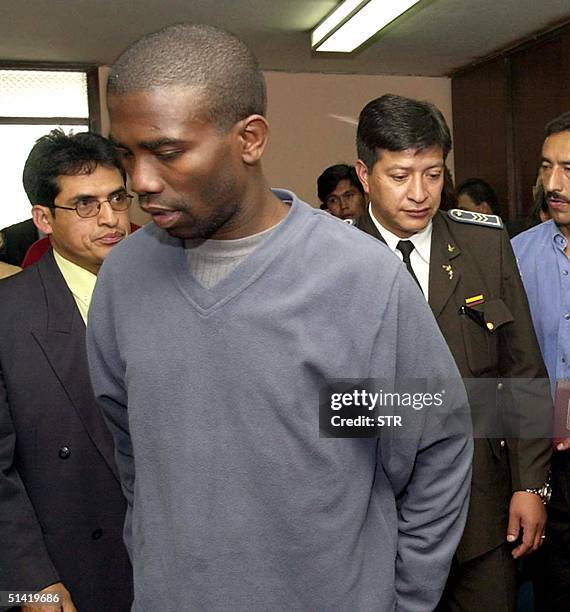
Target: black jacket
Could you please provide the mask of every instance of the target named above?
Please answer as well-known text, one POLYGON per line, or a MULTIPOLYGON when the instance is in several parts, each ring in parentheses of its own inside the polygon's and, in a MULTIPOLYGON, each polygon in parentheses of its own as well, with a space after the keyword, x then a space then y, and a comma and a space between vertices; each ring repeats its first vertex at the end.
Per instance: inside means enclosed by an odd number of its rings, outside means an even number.
POLYGON ((39 263, 0 283, 0 590, 39 590, 58 581, 64 582, 79 612, 128 612, 132 598, 131 567, 122 540, 122 530, 126 506, 121 490, 114 460, 112 439, 95 403, 88 374, 85 344, 85 325, 51 251, 39 263))
POLYGON ((39 237, 38 231, 32 219, 29 219, 0 230, 0 261, 14 265, 21 266, 28 249, 39 237))

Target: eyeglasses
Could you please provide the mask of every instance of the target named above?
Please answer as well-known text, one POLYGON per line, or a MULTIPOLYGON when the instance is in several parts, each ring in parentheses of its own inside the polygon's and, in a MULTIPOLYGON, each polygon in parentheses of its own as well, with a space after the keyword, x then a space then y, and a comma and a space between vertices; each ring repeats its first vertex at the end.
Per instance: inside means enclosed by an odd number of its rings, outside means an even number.
POLYGON ((128 209, 134 196, 125 192, 115 193, 106 200, 99 200, 93 197, 89 197, 81 199, 72 207, 53 205, 53 208, 69 210, 75 210, 78 216, 82 218, 88 218, 97 216, 103 203, 109 203, 113 211, 118 212, 124 211, 128 209))

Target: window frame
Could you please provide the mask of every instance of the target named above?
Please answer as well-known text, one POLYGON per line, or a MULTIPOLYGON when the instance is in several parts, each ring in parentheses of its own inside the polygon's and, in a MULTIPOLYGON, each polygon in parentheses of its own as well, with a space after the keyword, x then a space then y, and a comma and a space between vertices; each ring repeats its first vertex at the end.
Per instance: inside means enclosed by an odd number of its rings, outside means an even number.
POLYGON ((0 124, 7 125, 51 125, 55 124, 66 125, 85 125, 89 131, 101 134, 101 110, 99 90, 99 67, 94 64, 60 62, 4 61, 0 60, 0 70, 58 71, 63 72, 84 72, 87 78, 88 118, 66 117, 32 117, 24 116, 10 117, 0 116, 0 124))

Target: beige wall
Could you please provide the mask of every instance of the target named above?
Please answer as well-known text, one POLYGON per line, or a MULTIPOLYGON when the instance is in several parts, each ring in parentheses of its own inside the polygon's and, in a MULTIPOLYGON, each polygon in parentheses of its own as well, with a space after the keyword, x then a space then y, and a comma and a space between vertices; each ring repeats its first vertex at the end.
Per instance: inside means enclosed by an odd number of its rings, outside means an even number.
MULTIPOLYGON (((271 130, 269 146, 264 157, 265 173, 271 186, 288 188, 294 191, 303 199, 314 205, 318 204, 316 193, 316 179, 327 166, 340 162, 353 163, 356 159, 355 142, 356 122, 359 112, 368 101, 389 92, 431 101, 441 109, 451 127, 452 123, 451 102, 451 80, 447 78, 311 74, 266 72, 268 91, 268 118, 271 130)), ((104 98, 104 90, 108 69, 104 67, 99 70, 102 96, 102 121, 104 133, 108 130, 108 119, 104 98)), ((143 220, 135 213, 135 222, 143 220)), ((453 158, 449 161, 452 170, 453 158)))
POLYGON ((271 186, 286 187, 293 190, 303 199, 314 205, 318 204, 316 193, 316 179, 325 168, 332 164, 345 162, 351 164, 356 160, 355 136, 357 119, 360 111, 367 102, 386 93, 393 93, 431 101, 439 107, 451 126, 451 79, 441 78, 308 74, 296 74, 269 72, 266 75, 268 87, 268 117, 271 129, 270 143, 265 156, 265 170, 271 186))

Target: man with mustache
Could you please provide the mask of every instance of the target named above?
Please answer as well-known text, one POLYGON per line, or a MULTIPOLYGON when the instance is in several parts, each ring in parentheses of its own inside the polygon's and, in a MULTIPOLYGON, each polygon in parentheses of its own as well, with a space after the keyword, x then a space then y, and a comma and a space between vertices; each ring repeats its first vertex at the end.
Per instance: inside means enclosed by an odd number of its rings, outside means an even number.
POLYGON ((22 604, 24 611, 76 612, 128 612, 132 599, 132 570, 121 538, 126 507, 114 461, 112 440, 95 402, 88 374, 85 344, 85 328, 91 296, 100 267, 108 253, 129 234, 129 207, 132 196, 126 191, 122 168, 113 146, 101 136, 84 132, 69 136, 56 129, 36 142, 29 155, 23 171, 24 188, 32 205, 33 222, 50 240, 52 248, 39 262, 12 277, 0 281, 0 543, 0 591, 41 591, 45 601, 58 601, 38 608, 22 604))
MULTIPOLYGON (((570 111, 547 123, 541 158, 540 177, 548 207, 550 219, 516 236, 512 241, 527 294, 536 331, 550 379, 557 407, 564 408, 566 423, 568 401, 563 399, 561 388, 557 389, 558 382, 570 380, 570 111)), ((540 572, 535 583, 537 611, 560 612, 567 610, 570 594, 570 440, 562 430, 556 444, 552 462, 552 495, 548 508, 547 538, 540 565, 540 572)))

